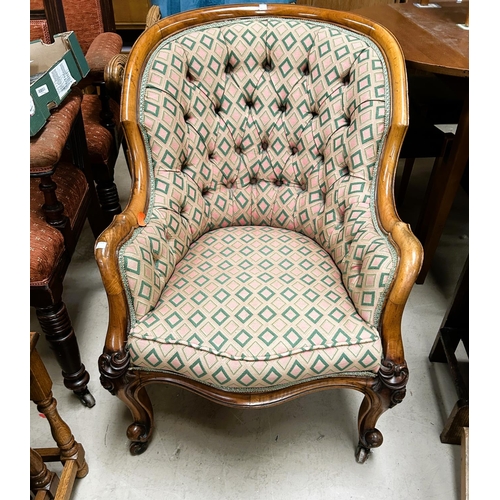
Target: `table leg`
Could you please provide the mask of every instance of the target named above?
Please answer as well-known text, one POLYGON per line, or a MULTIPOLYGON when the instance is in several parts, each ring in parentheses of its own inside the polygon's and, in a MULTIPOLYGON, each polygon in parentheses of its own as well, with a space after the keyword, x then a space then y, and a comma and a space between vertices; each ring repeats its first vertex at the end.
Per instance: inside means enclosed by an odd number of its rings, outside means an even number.
POLYGON ((455 291, 453 300, 444 318, 429 355, 430 361, 448 363, 458 397, 457 401, 445 424, 440 436, 441 442, 449 444, 460 444, 462 437, 462 429, 469 426, 469 407, 468 384, 460 370, 455 352, 461 340, 463 342, 467 355, 469 351, 468 331, 469 321, 469 302, 468 298, 469 290, 468 263, 467 259, 455 291))
POLYGON ((458 125, 449 156, 437 171, 433 173, 434 177, 429 184, 423 211, 414 232, 422 244, 424 251, 424 259, 422 268, 417 278, 417 284, 423 283, 431 266, 432 260, 438 246, 440 238, 460 184, 469 159, 469 103, 468 96, 466 96, 460 116, 458 125))

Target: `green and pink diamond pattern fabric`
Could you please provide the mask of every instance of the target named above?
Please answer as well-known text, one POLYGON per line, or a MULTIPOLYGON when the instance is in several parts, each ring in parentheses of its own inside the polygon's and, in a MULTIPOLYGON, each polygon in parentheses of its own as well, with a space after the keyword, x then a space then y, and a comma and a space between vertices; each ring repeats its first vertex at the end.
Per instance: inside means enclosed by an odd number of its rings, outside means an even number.
POLYGON ((263 18, 232 20, 185 31, 165 40, 153 53, 144 72, 141 93, 141 121, 151 169, 151 199, 145 225, 120 249, 120 262, 132 317, 128 344, 134 368, 171 371, 229 390, 258 390, 296 383, 315 377, 376 373, 383 355, 378 330, 380 312, 397 263, 396 253, 377 225, 375 187, 380 150, 387 132, 390 106, 388 82, 384 61, 377 48, 367 38, 328 24, 288 19, 263 18))

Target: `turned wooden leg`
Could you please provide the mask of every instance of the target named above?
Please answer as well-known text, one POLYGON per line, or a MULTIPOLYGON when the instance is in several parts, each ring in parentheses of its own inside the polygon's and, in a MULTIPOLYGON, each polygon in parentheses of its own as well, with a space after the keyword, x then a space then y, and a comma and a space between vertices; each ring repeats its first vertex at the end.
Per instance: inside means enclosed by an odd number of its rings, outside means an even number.
POLYGON ((53 500, 56 494, 59 483, 59 478, 56 473, 49 470, 46 466, 42 458, 36 450, 30 448, 30 488, 32 492, 36 494, 37 492, 41 491, 45 492, 45 499, 53 500))
POLYGON ((397 205, 399 208, 403 205, 409 183, 411 175, 415 161, 415 158, 406 158, 404 164, 402 176, 398 190, 397 197, 397 205))
POLYGON ((108 166, 102 163, 92 165, 93 176, 95 181, 97 194, 102 211, 106 216, 108 224, 112 221, 113 217, 121 213, 121 207, 117 187, 114 181, 114 174, 110 171, 108 166))
POLYGON ((88 467, 85 457, 83 446, 76 442, 69 427, 59 414, 57 408, 57 402, 52 393, 52 381, 36 349, 31 352, 30 359, 30 399, 37 405, 37 409, 45 416, 49 424, 52 435, 60 452, 59 455, 60 460, 63 464, 67 461, 73 460, 76 465, 76 477, 81 478, 86 476, 88 472, 88 467))
POLYGON ((49 344, 56 356, 57 361, 61 368, 65 386, 74 392, 84 405, 90 408, 95 405, 95 399, 90 393, 87 387, 90 377, 81 361, 79 349, 76 336, 71 323, 65 304, 62 301, 54 305, 43 308, 37 308, 36 312, 41 328, 44 333, 49 344))

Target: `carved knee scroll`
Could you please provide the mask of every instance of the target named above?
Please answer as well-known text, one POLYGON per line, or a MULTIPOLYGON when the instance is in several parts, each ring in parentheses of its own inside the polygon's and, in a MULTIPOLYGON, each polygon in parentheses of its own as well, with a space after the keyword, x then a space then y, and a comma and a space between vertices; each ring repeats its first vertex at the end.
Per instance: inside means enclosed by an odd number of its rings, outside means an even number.
POLYGON ((153 426, 153 409, 145 388, 140 383, 140 379, 129 373, 130 357, 128 352, 122 351, 109 354, 104 352, 99 359, 99 368, 101 375, 100 380, 104 388, 108 390, 111 394, 116 395, 128 406, 133 418, 133 423, 128 426, 127 435, 130 441, 130 454, 135 455, 143 453, 147 448, 152 434, 153 426))
POLYGON ((401 364, 396 364, 391 361, 383 360, 378 375, 378 379, 372 389, 379 393, 385 389, 389 392, 389 404, 388 408, 392 408, 397 404, 401 403, 406 394, 406 387, 409 376, 409 371, 405 361, 401 364))
POLYGON ((130 363, 130 357, 128 351, 120 351, 109 354, 104 352, 99 358, 99 362, 100 380, 103 387, 113 395, 116 395, 120 386, 127 382, 127 373, 130 363))

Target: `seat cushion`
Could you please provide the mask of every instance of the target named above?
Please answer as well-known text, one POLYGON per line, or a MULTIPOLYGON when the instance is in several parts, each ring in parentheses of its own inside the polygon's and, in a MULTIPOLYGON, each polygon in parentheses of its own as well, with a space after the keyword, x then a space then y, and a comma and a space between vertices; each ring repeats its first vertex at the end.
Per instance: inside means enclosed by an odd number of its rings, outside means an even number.
MULTIPOLYGON (((193 243, 183 259, 178 264, 164 289, 155 308, 132 325, 128 341, 133 365, 145 369, 172 371, 207 384, 230 390, 261 390, 283 386, 319 377, 376 373, 379 367, 382 349, 378 331, 363 320, 357 312, 342 283, 341 274, 328 253, 309 237, 287 229, 261 226, 234 226, 210 231, 193 243)), ((129 286, 145 296, 152 292, 141 279, 140 260, 127 253, 123 264, 129 277, 129 286)))

